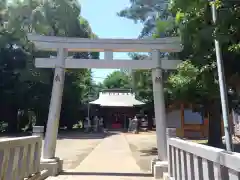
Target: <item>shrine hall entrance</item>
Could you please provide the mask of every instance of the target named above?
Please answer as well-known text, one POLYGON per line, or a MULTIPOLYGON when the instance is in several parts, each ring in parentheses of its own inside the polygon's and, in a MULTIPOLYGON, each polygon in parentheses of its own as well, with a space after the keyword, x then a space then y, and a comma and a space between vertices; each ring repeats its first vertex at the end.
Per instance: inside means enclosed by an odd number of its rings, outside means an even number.
POLYGON ((129 124, 129 118, 131 118, 132 119, 136 113, 136 111, 134 107, 102 107, 101 110, 105 116, 104 117, 105 124, 107 129, 127 129, 129 124))

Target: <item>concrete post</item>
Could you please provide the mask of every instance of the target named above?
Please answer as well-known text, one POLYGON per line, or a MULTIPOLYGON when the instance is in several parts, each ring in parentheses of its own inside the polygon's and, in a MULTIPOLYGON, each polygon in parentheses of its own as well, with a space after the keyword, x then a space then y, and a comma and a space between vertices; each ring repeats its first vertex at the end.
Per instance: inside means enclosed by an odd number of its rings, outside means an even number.
POLYGON ((35 135, 40 136, 42 139, 44 136, 44 126, 33 126, 32 134, 35 135))
POLYGON ((176 128, 167 128, 166 131, 166 135, 167 139, 171 138, 175 138, 176 136, 176 128))
POLYGON ((59 122, 61 107, 63 90, 64 86, 65 70, 64 71, 65 63, 65 59, 67 55, 67 49, 62 48, 58 50, 58 56, 57 54, 58 63, 56 66, 54 75, 52 92, 49 111, 48 118, 47 127, 45 137, 43 153, 43 159, 51 159, 55 158, 56 143, 57 139, 58 130, 59 122))
MULTIPOLYGON (((168 176, 173 177, 173 173, 172 171, 173 167, 172 160, 173 156, 172 158, 171 150, 168 143, 167 144, 168 160, 168 176)), ((166 134, 167 140, 170 138, 175 138, 176 136, 176 128, 167 128, 166 130, 166 134)))
POLYGON ((162 161, 167 161, 167 148, 166 129, 166 115, 165 108, 164 93, 162 75, 160 52, 157 50, 153 50, 152 53, 152 60, 157 62, 157 66, 156 68, 152 70, 153 92, 154 98, 154 103, 155 119, 156 125, 157 143, 158 155, 158 159, 162 161))

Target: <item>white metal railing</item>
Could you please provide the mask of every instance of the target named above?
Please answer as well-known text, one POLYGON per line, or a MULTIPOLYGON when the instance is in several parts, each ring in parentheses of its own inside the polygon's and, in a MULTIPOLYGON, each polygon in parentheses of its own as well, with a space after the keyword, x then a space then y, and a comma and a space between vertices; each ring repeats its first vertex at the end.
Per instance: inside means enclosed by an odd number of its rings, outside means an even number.
POLYGON ((191 142, 175 138, 169 138, 168 140, 169 168, 168 166, 169 176, 176 180, 235 180, 240 180, 240 153, 229 153, 222 149, 211 147, 204 145, 191 142))
POLYGON ((0 179, 3 180, 21 180, 25 178, 29 178, 40 173, 40 165, 41 151, 42 141, 41 137, 37 136, 29 136, 27 137, 13 138, 9 138, 0 140, 0 179))
POLYGON ((229 153, 222 149, 207 146, 183 140, 176 138, 168 138, 168 157, 169 165, 168 169, 170 178, 177 180, 240 180, 240 153, 229 153))

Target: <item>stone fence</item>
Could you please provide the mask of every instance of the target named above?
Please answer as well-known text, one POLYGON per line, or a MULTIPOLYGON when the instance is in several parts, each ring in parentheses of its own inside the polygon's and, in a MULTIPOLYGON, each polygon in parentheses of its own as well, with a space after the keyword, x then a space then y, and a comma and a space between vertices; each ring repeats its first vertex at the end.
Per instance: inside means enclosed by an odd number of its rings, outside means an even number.
POLYGON ((27 136, 29 137, 9 138, 8 138, 0 140, 0 179, 3 180, 11 180, 34 179, 42 179, 44 178, 40 178, 41 174, 40 169, 40 165, 41 151, 42 141, 41 137, 37 136, 27 136))
POLYGON ((229 153, 222 149, 216 148, 211 147, 187 141, 176 138, 169 138, 168 141, 168 173, 169 179, 178 180, 240 180, 240 153, 229 153))

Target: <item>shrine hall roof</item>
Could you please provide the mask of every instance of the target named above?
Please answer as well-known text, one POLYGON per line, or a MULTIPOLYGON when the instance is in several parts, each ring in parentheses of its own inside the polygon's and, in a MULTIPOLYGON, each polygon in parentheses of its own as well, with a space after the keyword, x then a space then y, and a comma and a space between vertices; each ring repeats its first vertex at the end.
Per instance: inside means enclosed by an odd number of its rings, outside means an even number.
POLYGON ((136 99, 135 100, 135 95, 134 93, 126 92, 119 92, 116 90, 108 90, 99 93, 99 98, 96 100, 89 103, 92 104, 97 104, 101 106, 121 107, 131 107, 139 105, 143 105, 144 103, 136 99))

